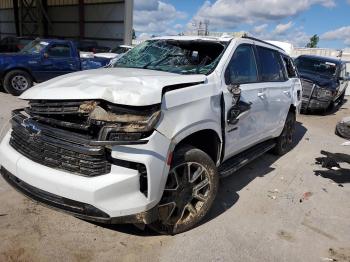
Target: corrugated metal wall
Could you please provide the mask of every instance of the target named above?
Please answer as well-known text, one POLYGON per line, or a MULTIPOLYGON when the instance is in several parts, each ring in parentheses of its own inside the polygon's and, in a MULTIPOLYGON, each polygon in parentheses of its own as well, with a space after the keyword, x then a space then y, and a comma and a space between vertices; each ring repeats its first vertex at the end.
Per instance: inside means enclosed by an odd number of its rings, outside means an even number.
MULTIPOLYGON (((40 33, 39 27, 37 23, 33 23, 27 15, 26 20, 20 24, 19 35, 26 35, 30 34, 36 36, 41 34, 49 37, 72 38, 78 38, 97 41, 102 45, 113 47, 121 43, 131 44, 132 32, 132 22, 133 0, 84 0, 80 2, 79 0, 47 0, 47 11, 48 21, 47 25, 43 25, 47 33, 40 33)), ((14 12, 12 0, 0 0, 0 36, 3 37, 12 35, 16 35, 16 28, 14 12)), ((19 12, 21 15, 21 8, 22 2, 19 0, 19 12)), ((35 11, 35 4, 32 5, 31 12, 35 11)), ((35 3, 35 0, 28 0, 26 1, 35 3)))
POLYGON ((0 36, 2 37, 7 36, 11 36, 16 35, 16 30, 14 21, 14 17, 12 0, 0 0, 0 36))

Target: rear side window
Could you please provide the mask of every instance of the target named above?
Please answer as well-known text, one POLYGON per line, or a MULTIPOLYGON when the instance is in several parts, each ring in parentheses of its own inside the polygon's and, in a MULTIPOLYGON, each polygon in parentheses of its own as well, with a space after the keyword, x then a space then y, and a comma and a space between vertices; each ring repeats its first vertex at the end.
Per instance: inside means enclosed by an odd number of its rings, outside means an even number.
POLYGON ((261 76, 261 80, 264 82, 268 82, 285 81, 284 75, 283 71, 284 71, 283 67, 280 62, 280 58, 278 52, 265 48, 257 46, 257 50, 260 63, 261 70, 260 72, 261 76))
POLYGON ((47 53, 48 53, 49 57, 57 57, 62 58, 67 57, 71 57, 70 51, 70 47, 69 45, 61 44, 55 44, 51 46, 50 46, 47 53))
POLYGON ((288 77, 289 78, 293 78, 297 77, 297 74, 296 69, 293 63, 291 58, 286 56, 283 56, 283 61, 287 71, 288 77))
POLYGON ((226 70, 225 75, 225 80, 226 84, 238 84, 253 83, 258 81, 258 77, 257 68, 254 52, 252 46, 244 44, 240 46, 236 49, 226 70))

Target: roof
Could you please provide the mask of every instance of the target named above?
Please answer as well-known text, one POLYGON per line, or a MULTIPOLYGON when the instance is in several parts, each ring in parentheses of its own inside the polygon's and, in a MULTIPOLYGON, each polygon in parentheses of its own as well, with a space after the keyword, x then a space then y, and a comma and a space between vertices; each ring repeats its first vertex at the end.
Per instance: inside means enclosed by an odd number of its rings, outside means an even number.
POLYGON ((336 64, 341 64, 345 62, 339 59, 327 57, 314 55, 301 55, 297 58, 302 57, 300 58, 304 58, 317 59, 318 60, 330 62, 336 64))
POLYGON ((186 41, 190 41, 201 40, 205 41, 222 42, 227 42, 231 41, 234 37, 230 36, 226 37, 220 37, 202 36, 165 36, 161 37, 156 37, 149 40, 171 40, 186 41))
POLYGON ((246 39, 251 40, 255 42, 265 44, 271 47, 271 48, 278 49, 279 51, 287 54, 284 49, 271 43, 266 42, 263 40, 247 36, 235 37, 227 35, 224 35, 220 37, 204 36, 171 36, 157 37, 150 39, 153 40, 167 40, 188 41, 193 41, 200 40, 204 41, 221 42, 229 42, 233 39, 246 39))

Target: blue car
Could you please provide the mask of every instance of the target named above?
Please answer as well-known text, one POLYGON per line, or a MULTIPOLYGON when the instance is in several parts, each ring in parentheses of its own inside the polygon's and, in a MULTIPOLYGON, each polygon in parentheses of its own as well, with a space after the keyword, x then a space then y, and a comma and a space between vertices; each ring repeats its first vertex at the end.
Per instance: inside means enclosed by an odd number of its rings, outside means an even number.
POLYGON ((20 95, 26 90, 33 86, 33 83, 38 83, 43 82, 58 76, 83 70, 100 68, 107 65, 111 59, 94 57, 92 58, 81 58, 78 50, 73 41, 50 39, 39 39, 33 41, 24 47, 20 52, 16 53, 0 54, 0 82, 3 86, 6 92, 16 96, 20 95))

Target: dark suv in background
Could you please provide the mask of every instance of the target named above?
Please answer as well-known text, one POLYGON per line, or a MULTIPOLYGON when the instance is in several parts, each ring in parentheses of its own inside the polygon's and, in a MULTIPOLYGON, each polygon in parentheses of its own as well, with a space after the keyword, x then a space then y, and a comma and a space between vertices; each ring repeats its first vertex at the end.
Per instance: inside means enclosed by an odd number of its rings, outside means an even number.
POLYGON ((303 88, 302 107, 302 111, 313 110, 326 110, 332 106, 337 102, 341 102, 344 98, 346 90, 349 80, 349 76, 346 72, 346 63, 338 59, 307 55, 302 55, 295 59, 295 63, 298 69, 303 88))

